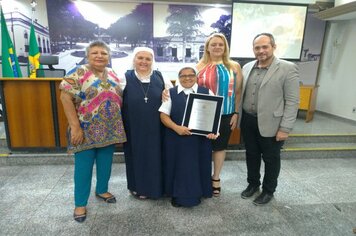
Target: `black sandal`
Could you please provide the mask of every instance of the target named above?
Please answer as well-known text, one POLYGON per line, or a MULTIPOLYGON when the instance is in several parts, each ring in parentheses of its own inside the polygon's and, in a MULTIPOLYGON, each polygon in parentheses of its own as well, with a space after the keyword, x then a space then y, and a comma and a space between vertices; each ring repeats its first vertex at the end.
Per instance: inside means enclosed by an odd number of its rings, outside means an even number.
POLYGON ((131 195, 137 199, 141 200, 145 200, 149 198, 147 196, 139 195, 138 194, 138 193, 134 191, 130 191, 131 195))
POLYGON ((96 194, 96 198, 97 197, 103 200, 107 203, 116 203, 116 199, 114 195, 110 194, 112 195, 108 197, 104 197, 98 194, 96 194))
POLYGON ((73 216, 74 220, 80 223, 84 222, 86 219, 87 214, 87 210, 86 209, 85 213, 79 215, 75 214, 75 212, 74 210, 73 216))
MULTIPOLYGON (((221 191, 221 187, 216 187, 212 186, 213 191, 213 195, 217 197, 218 196, 220 195, 221 191)), ((212 181, 215 182, 220 182, 220 179, 216 180, 212 178, 212 181)))

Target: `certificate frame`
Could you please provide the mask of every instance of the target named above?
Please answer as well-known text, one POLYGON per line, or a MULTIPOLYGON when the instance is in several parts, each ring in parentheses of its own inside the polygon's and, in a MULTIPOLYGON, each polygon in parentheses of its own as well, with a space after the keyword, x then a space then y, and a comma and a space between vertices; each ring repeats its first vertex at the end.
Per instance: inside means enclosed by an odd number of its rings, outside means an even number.
POLYGON ((192 134, 201 135, 205 136, 210 133, 218 134, 221 118, 223 99, 225 99, 221 96, 217 96, 205 94, 197 93, 190 93, 187 98, 182 124, 181 125, 190 128, 192 134))

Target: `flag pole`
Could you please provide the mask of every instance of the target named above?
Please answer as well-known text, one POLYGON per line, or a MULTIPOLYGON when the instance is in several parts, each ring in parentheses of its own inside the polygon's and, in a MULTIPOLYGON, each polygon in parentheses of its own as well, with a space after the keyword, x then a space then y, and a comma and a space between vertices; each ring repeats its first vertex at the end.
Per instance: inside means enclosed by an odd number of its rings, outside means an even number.
POLYGON ((34 22, 34 12, 37 10, 35 9, 37 5, 37 1, 35 0, 31 0, 31 3, 30 3, 32 11, 31 20, 32 26, 34 22))
POLYGON ((39 59, 41 54, 39 46, 41 45, 40 37, 36 38, 35 28, 34 25, 36 21, 34 17, 35 8, 37 5, 37 1, 35 0, 31 0, 32 14, 31 20, 32 20, 30 31, 29 47, 28 62, 28 76, 31 78, 36 78, 37 76, 37 72, 39 73, 38 76, 42 77, 41 71, 38 71, 38 69, 42 69, 42 65, 40 64, 39 59))
POLYGON ((15 49, 9 34, 5 18, 3 13, 3 9, 1 7, 1 43, 2 71, 2 77, 22 77, 22 75, 15 49))

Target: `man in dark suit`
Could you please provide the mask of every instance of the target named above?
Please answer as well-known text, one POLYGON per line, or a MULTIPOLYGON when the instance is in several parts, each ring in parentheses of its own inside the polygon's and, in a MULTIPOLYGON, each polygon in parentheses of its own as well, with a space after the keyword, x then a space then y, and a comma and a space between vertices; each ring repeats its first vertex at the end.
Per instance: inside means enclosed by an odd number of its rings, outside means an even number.
POLYGON ((273 35, 268 33, 261 33, 256 36, 253 41, 253 50, 257 60, 247 63, 243 68, 243 74, 244 78, 243 87, 243 94, 241 126, 242 137, 245 143, 246 152, 247 178, 248 186, 241 194, 242 199, 249 198, 259 191, 260 181, 261 173, 260 175, 261 160, 264 160, 264 167, 265 171, 262 184, 262 193, 252 202, 256 205, 263 205, 271 201, 277 185, 277 181, 280 170, 280 150, 285 139, 287 139, 290 132, 296 119, 299 103, 299 74, 297 66, 293 63, 278 58, 274 56, 276 45, 273 35))

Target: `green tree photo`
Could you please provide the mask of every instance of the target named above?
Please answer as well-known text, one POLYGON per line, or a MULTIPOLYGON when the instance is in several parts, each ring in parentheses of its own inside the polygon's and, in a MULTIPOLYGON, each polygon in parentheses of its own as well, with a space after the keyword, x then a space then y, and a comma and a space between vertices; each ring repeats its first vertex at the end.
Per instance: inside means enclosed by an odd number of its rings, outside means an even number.
POLYGON ((205 23, 199 19, 201 15, 200 14, 199 7, 195 6, 185 5, 169 5, 168 10, 170 14, 166 18, 166 22, 168 25, 167 31, 171 36, 180 37, 182 40, 183 44, 182 55, 182 59, 185 63, 185 59, 186 43, 188 38, 193 38, 200 33, 199 28, 205 23))
POLYGON ((211 23, 211 28, 213 28, 217 29, 217 32, 220 33, 224 34, 229 44, 230 44, 231 34, 231 25, 232 27, 231 20, 231 15, 221 15, 219 19, 219 20, 212 24, 211 23))

